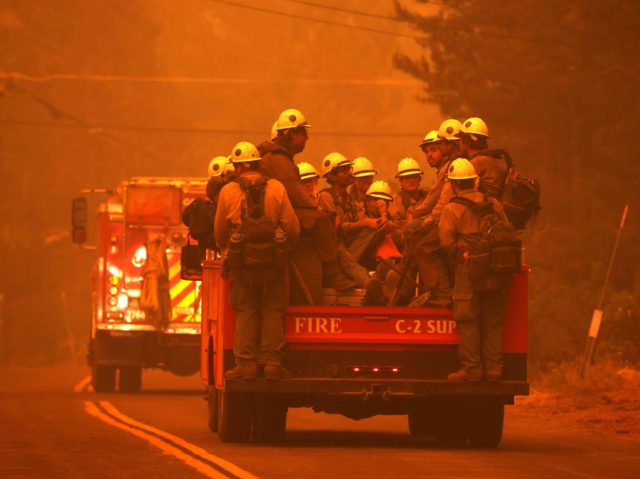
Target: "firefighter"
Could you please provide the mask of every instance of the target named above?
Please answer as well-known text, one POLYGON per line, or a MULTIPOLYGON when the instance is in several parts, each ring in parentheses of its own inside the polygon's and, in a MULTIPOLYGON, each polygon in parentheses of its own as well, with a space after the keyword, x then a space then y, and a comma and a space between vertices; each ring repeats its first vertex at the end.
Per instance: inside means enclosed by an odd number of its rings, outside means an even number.
POLYGON ((455 265, 455 278, 453 296, 453 316, 460 333, 460 343, 458 354, 461 365, 461 369, 448 375, 448 379, 455 381, 478 381, 484 378, 490 381, 498 381, 502 375, 502 323, 505 316, 505 295, 506 283, 488 273, 478 279, 472 278, 469 251, 475 238, 480 236, 482 228, 482 217, 468 206, 455 201, 457 196, 470 200, 476 205, 488 204, 503 222, 509 223, 498 201, 474 189, 477 175, 472 163, 466 159, 458 158, 451 163, 448 175, 455 196, 445 207, 440 218, 439 231, 441 245, 455 265))
POLYGON ((297 165, 299 173, 301 183, 301 187, 304 193, 310 196, 314 199, 316 199, 318 194, 317 189, 320 176, 316 169, 312 164, 306 162, 302 162, 297 165))
POLYGON ((400 183, 400 191, 394 197, 392 212, 394 219, 402 224, 413 219, 414 208, 423 201, 428 193, 420 187, 423 173, 417 161, 412 158, 404 158, 397 165, 396 177, 400 183))
POLYGON ((258 374, 258 364, 264 365, 264 376, 270 380, 292 376, 281 364, 285 342, 284 329, 284 314, 287 295, 285 276, 286 260, 276 261, 287 237, 290 244, 296 242, 299 232, 299 223, 283 185, 275 179, 268 179, 259 169, 261 159, 257 148, 249 142, 240 142, 233 148, 231 156, 236 172, 236 178, 222 188, 220 193, 214 228, 216 242, 221 250, 231 277, 230 301, 236 316, 234 339, 234 351, 236 366, 224 373, 227 378, 255 378, 258 374), (265 229, 273 233, 265 236, 265 229))
POLYGON ((350 251, 344 241, 344 233, 350 219, 355 215, 355 206, 351 201, 347 192, 347 188, 352 182, 352 169, 353 163, 343 155, 337 152, 332 152, 325 156, 322 162, 323 177, 330 186, 320 191, 318 195, 318 206, 321 211, 330 214, 335 225, 338 236, 337 252, 339 266, 343 274, 352 281, 354 286, 363 287, 369 279, 368 271, 360 265, 358 259, 350 251))
POLYGON ((206 187, 206 193, 208 198, 215 204, 221 188, 228 182, 234 171, 233 165, 230 161, 229 157, 225 156, 217 156, 211 160, 208 166, 208 172, 209 178, 206 187))
POLYGON ((350 219, 352 221, 357 221, 357 215, 364 211, 364 204, 367 191, 371 185, 377 172, 370 160, 364 157, 358 157, 353 160, 352 174, 353 182, 348 188, 348 196, 351 203, 355 205, 356 215, 350 219))
POLYGON ((295 155, 303 151, 308 139, 308 129, 312 127, 306 120, 305 116, 298 109, 287 109, 282 112, 277 120, 276 127, 277 136, 262 155, 261 166, 270 177, 278 180, 283 184, 287 192, 288 197, 296 212, 303 232, 311 238, 322 263, 323 285, 338 290, 350 290, 356 285, 344 276, 338 264, 337 238, 336 231, 329 214, 318 211, 316 200, 302 190, 299 172, 294 162, 295 155))
POLYGON ((506 162, 503 158, 494 158, 490 153, 488 146, 488 142, 489 134, 487 125, 481 118, 473 117, 463 121, 461 132, 461 143, 462 155, 470 160, 476 170, 479 180, 478 190, 495 198, 500 198, 507 176, 508 170, 508 166, 506 162))
POLYGON ((459 156, 459 150, 461 123, 454 119, 446 119, 440 126, 438 131, 430 131, 419 146, 425 154, 427 161, 431 167, 436 169, 436 179, 429 192, 422 203, 416 207, 414 216, 422 217, 429 215, 437 221, 443 208, 452 196, 451 189, 446 180, 447 171, 451 161, 459 156))

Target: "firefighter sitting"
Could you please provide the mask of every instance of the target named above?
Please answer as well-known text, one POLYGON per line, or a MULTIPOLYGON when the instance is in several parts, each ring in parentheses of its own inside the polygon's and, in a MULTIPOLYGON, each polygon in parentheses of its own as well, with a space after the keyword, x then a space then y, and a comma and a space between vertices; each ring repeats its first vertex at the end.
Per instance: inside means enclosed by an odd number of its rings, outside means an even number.
POLYGON ((258 377, 258 365, 264 366, 264 376, 268 379, 288 378, 292 374, 281 365, 285 343, 284 326, 284 314, 287 295, 285 273, 288 263, 288 249, 297 239, 300 229, 298 221, 284 187, 279 181, 268 178, 259 171, 260 156, 256 147, 248 142, 240 142, 231 151, 231 160, 236 170, 236 178, 221 189, 215 220, 214 234, 231 278, 230 301, 236 316, 234 339, 234 351, 236 366, 225 373, 225 377, 248 379, 258 377))

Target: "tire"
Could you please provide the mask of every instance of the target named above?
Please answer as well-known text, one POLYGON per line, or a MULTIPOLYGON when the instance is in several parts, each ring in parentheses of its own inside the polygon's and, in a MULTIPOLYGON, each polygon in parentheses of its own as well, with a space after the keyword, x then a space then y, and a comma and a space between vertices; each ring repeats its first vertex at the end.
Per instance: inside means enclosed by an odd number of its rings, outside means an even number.
POLYGON ((211 432, 218 432, 218 417, 219 409, 218 405, 220 392, 214 386, 210 386, 208 392, 207 396, 208 410, 208 426, 211 432))
POLYGON ((466 446, 469 430, 469 404, 467 400, 462 400, 456 399, 445 400, 437 403, 437 407, 433 410, 438 412, 434 415, 435 423, 433 429, 434 438, 437 445, 444 447, 460 448, 466 446))
POLYGON ((254 420, 254 439, 259 442, 276 443, 283 441, 286 433, 286 423, 288 408, 282 401, 277 398, 265 396, 256 399, 256 404, 254 420))
POLYGON ((250 394, 240 393, 232 393, 224 391, 218 395, 218 435, 223 442, 247 442, 251 436, 252 414, 252 403, 250 394))
POLYGON ((412 435, 418 437, 432 436, 434 432, 434 420, 433 413, 428 408, 428 404, 420 404, 409 410, 408 419, 409 430, 412 435))
POLYGON ((127 366, 120 368, 119 379, 119 391, 127 393, 136 393, 140 392, 142 383, 142 368, 138 366, 127 366))
POLYGON ((96 393, 109 393, 114 391, 116 379, 116 369, 114 366, 100 365, 94 365, 92 368, 92 385, 96 393))
POLYGON ((504 404, 493 401, 479 403, 474 407, 470 421, 469 432, 469 439, 472 446, 484 448, 496 448, 500 444, 503 432, 504 418, 504 404))

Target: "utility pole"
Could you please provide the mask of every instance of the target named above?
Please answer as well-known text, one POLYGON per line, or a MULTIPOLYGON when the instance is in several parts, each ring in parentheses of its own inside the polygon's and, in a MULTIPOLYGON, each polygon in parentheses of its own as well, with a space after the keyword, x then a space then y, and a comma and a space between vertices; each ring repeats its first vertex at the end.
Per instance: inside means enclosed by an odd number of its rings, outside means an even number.
POLYGON ((609 263, 604 283, 601 292, 597 308, 593 312, 585 347, 583 362, 580 373, 580 377, 584 378, 587 370, 591 363, 593 356, 603 315, 603 304, 606 291, 610 278, 617 251, 627 215, 629 206, 625 205, 620 223, 611 257, 609 263))

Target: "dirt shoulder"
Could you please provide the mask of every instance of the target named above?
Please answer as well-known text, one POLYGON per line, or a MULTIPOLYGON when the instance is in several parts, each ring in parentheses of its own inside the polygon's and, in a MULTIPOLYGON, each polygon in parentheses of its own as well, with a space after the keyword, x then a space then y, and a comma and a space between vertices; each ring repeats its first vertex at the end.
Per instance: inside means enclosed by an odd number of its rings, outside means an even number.
POLYGON ((519 411, 525 414, 549 417, 560 423, 598 432, 611 437, 624 438, 640 442, 640 371, 627 367, 617 367, 608 362, 591 367, 585 380, 580 379, 578 373, 579 369, 576 363, 560 365, 555 369, 536 377, 532 382, 531 396, 517 399, 519 411))

